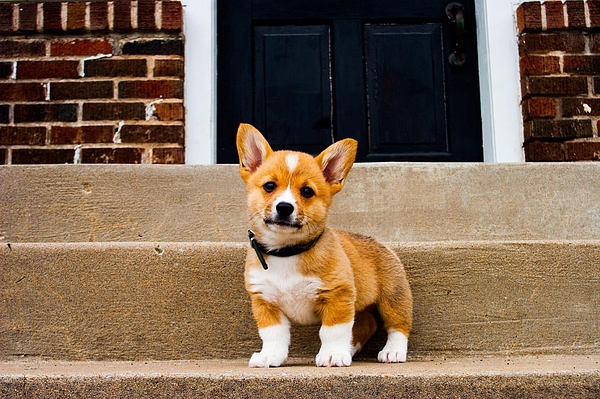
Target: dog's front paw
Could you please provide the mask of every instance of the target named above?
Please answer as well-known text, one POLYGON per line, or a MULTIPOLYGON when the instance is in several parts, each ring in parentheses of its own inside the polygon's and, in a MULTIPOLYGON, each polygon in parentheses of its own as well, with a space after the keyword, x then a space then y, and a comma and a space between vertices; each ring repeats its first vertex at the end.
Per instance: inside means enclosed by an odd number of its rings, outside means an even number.
POLYGON ((352 357, 350 353, 331 353, 320 351, 316 357, 316 365, 320 367, 346 367, 351 365, 352 361, 352 357))
POLYGON ((259 368, 278 367, 282 365, 285 361, 287 357, 273 354, 266 354, 262 352, 258 352, 253 354, 249 362, 249 367, 259 368))
POLYGON ((384 363, 401 363, 406 362, 407 356, 407 351, 389 351, 381 350, 378 355, 378 361, 384 363))
POLYGON ((379 352, 378 357, 379 362, 386 363, 402 363, 407 361, 408 338, 402 333, 391 328, 388 332, 388 339, 386 344, 383 349, 379 352))

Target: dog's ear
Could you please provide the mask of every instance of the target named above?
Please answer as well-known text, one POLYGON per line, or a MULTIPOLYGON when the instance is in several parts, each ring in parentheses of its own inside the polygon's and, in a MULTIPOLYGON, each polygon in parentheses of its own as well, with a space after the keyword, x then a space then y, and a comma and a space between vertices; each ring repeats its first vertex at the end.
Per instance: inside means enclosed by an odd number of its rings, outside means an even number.
POLYGON ((236 143, 239 157, 240 173, 243 180, 246 181, 249 177, 263 162, 273 152, 270 146, 264 137, 256 128, 249 124, 241 123, 238 129, 236 143))
POLYGON ((353 139, 344 139, 331 145, 315 158, 319 164, 326 180, 330 184, 332 191, 334 195, 342 189, 345 179, 353 164, 355 159, 358 145, 357 141, 353 139))

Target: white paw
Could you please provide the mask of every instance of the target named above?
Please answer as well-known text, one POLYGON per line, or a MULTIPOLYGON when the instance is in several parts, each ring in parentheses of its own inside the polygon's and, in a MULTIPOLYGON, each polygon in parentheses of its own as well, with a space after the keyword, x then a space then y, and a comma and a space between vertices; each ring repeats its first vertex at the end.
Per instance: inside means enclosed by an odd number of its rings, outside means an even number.
POLYGON ((388 339, 386 344, 383 349, 379 352, 378 357, 378 361, 384 363, 397 363, 406 362, 407 356, 407 352, 408 340, 406 336, 402 333, 391 328, 388 332, 388 339))
POLYGON ((273 354, 265 354, 262 352, 258 352, 253 354, 249 362, 249 367, 258 368, 278 367, 282 365, 286 360, 286 356, 279 355, 273 354))
POLYGON ((323 354, 321 350, 316 357, 316 365, 320 367, 346 367, 351 365, 352 361, 352 357, 350 353, 324 353, 323 354))

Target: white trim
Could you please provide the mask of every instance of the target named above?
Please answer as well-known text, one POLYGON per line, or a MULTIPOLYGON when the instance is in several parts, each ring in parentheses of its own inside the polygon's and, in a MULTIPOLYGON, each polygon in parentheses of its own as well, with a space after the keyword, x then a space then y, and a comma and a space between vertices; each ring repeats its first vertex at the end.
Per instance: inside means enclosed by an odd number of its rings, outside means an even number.
MULTIPOLYGON (((520 80, 518 68, 518 53, 515 11, 519 4, 526 0, 475 0, 477 19, 477 25, 484 155, 484 162, 524 162, 522 145, 523 139, 523 126, 520 108, 520 80)), ((216 163, 216 55, 216 0, 182 0, 184 7, 184 19, 186 43, 185 58, 186 69, 185 84, 186 124, 186 164, 209 164, 216 163)))

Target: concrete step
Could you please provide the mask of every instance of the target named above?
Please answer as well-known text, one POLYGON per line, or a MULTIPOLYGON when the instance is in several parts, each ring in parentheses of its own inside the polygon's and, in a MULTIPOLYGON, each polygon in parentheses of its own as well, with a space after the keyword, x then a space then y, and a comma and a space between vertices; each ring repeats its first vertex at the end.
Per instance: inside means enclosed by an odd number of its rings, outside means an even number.
POLYGON ((29 361, 0 363, 0 397, 8 399, 19 398, 149 398, 258 398, 262 397, 277 398, 409 398, 413 399, 426 398, 596 398, 600 397, 600 355, 577 356, 513 356, 486 358, 455 358, 414 361, 403 364, 387 365, 370 362, 355 362, 352 367, 327 369, 314 367, 310 361, 296 360, 291 366, 274 369, 250 369, 241 361, 116 362, 78 362, 74 363, 29 361))
MULTIPOLYGON (((125 360, 246 359, 261 346, 249 308, 248 296, 243 287, 243 268, 246 243, 141 243, 14 243, 0 245, 0 361, 31 357, 61 360, 125 360)), ((469 241, 455 242, 389 244, 405 263, 415 298, 415 324, 409 347, 410 359, 442 355, 463 356, 533 354, 600 354, 600 241, 469 241)), ((291 357, 314 357, 319 347, 317 327, 293 327, 291 357)), ((386 338, 379 333, 364 349, 362 358, 373 359, 386 338)))
MULTIPOLYGON (((330 218, 332 226, 370 235, 382 241, 415 242, 490 240, 600 240, 600 163, 536 164, 457 164, 379 163, 355 165, 342 192, 336 197, 330 218)), ((236 165, 186 166, 114 165, 53 165, 49 166, 0 166, 0 242, 80 242, 97 241, 150 242, 245 241, 245 191, 236 165)))

